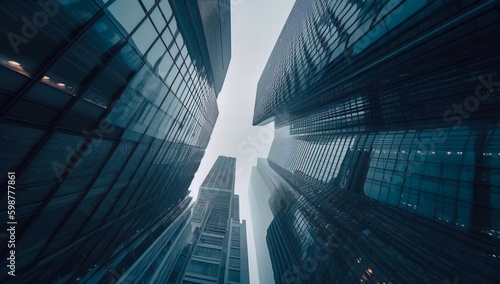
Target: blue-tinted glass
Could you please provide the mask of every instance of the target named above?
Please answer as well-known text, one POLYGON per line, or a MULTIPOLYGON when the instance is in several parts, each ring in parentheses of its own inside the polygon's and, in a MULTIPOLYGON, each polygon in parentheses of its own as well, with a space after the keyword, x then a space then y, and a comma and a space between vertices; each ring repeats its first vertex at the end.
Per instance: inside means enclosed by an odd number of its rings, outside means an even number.
POLYGON ((160 76, 162 76, 161 71, 162 66, 157 62, 162 56, 165 52, 166 48, 161 40, 159 38, 148 53, 147 58, 149 62, 153 67, 153 68, 157 69, 160 74, 160 76))
POLYGON ((146 54, 146 52, 150 47, 158 35, 149 19, 146 19, 141 25, 139 28, 132 36, 133 43, 137 46, 139 50, 142 54, 146 54))
POLYGON ((101 19, 93 25, 91 27, 80 39, 76 44, 81 50, 96 61, 101 62, 107 59, 115 50, 114 48, 118 45, 123 42, 124 39, 120 33, 112 26, 110 21, 105 17, 101 17, 101 19))
POLYGON ((155 26, 158 32, 160 32, 165 28, 167 24, 161 13, 159 8, 157 6, 150 15, 151 19, 155 26))
POLYGON ((138 1, 139 0, 129 0, 131 1, 123 0, 117 0, 111 4, 108 8, 108 10, 111 14, 125 30, 129 33, 136 27, 145 16, 144 11, 138 1))

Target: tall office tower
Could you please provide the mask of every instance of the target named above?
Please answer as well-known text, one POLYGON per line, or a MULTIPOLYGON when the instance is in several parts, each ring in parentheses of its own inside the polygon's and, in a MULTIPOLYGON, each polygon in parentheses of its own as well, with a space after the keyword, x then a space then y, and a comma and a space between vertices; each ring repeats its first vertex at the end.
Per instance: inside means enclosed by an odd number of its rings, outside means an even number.
POLYGON ((272 192, 269 202, 274 218, 268 229, 266 237, 276 283, 424 283, 498 283, 500 260, 500 126, 498 112, 500 101, 499 53, 500 39, 491 35, 500 32, 499 1, 305 1, 297 0, 259 81, 255 106, 254 125, 275 121, 275 138, 267 162, 258 164, 259 171, 272 192))
MULTIPOLYGON (((258 269, 259 283, 264 284, 270 284, 274 283, 273 271, 269 253, 266 241, 267 230, 273 219, 273 215, 270 209, 267 205, 271 197, 272 192, 266 184, 259 170, 260 167, 253 167, 250 175, 249 196, 249 201, 252 218, 252 224, 254 239, 254 244, 256 252, 256 256, 258 269)), ((257 164, 268 162, 262 158, 258 158, 257 164)))
POLYGON ((177 261, 176 266, 183 267, 169 278, 168 283, 249 283, 248 256, 247 249, 246 226, 245 219, 240 224, 239 211, 239 197, 234 194, 236 159, 229 157, 219 156, 201 186, 196 204, 193 211, 192 223, 192 233, 188 240, 186 251, 177 261))
MULTIPOLYGON (((139 257, 159 238, 174 243, 177 228, 182 228, 189 212, 188 188, 202 158, 218 115, 216 99, 221 88, 230 59, 230 19, 229 0, 170 1, 134 0, 98 0, 80 1, 42 0, 38 1, 3 1, 0 5, 0 92, 1 170, 3 183, 7 185, 7 172, 15 172, 15 196, 5 190, 1 193, 1 216, 7 216, 7 200, 15 197, 15 215, 8 213, 15 225, 15 250, 9 249, 3 239, 0 251, 2 268, 9 261, 15 278, 5 273, 0 276, 0 282, 33 283, 70 283, 91 277, 102 283, 109 283, 127 274, 139 257), (15 261, 6 259, 15 254, 15 261)), ((175 252, 161 244, 169 255, 175 252)))

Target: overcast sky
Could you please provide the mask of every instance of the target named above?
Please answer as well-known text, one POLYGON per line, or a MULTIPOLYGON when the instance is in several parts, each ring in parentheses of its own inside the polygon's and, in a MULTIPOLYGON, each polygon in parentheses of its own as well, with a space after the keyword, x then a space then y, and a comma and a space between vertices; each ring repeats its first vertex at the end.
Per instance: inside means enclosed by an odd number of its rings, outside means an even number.
POLYGON ((251 283, 259 283, 257 272, 248 199, 248 186, 251 168, 256 164, 257 157, 266 157, 273 138, 273 125, 271 124, 261 127, 252 127, 252 121, 254 104, 257 84, 268 58, 295 1, 291 0, 232 0, 231 10, 232 16, 232 58, 223 88, 218 98, 219 116, 209 144, 199 169, 190 187, 191 195, 196 196, 201 184, 219 155, 237 157, 237 168, 235 192, 240 196, 240 217, 247 220, 247 232, 249 256, 250 278, 251 283))

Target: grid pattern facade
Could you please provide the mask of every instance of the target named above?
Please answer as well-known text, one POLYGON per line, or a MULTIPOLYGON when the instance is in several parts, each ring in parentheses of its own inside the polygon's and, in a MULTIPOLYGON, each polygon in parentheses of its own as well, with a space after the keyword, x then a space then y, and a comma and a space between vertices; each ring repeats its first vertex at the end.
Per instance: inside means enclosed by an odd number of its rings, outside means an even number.
POLYGON ((203 188, 208 188, 225 189, 234 192, 235 173, 236 172, 230 169, 235 168, 236 159, 217 159, 221 162, 216 163, 217 166, 212 167, 210 171, 200 187, 203 188))
POLYGON ((421 131, 409 130, 370 133, 369 135, 346 135, 314 136, 298 139, 286 136, 287 129, 276 129, 276 137, 270 152, 269 159, 297 176, 305 175, 313 181, 330 182, 343 189, 361 193, 371 198, 435 220, 462 228, 481 230, 497 236, 500 229, 500 183, 498 176, 500 165, 499 124, 494 124, 480 131, 465 127, 450 130, 437 140, 432 136, 436 133, 431 129, 421 131), (358 167, 358 172, 353 171, 358 167))
POLYGON ((236 158, 219 156, 200 188, 199 195, 194 210, 193 222, 194 230, 190 256, 185 261, 185 270, 182 276, 171 283, 249 283, 248 260, 246 232, 246 223, 244 219, 241 224, 239 218, 239 196, 234 195, 234 188, 236 165, 236 158))
MULTIPOLYGON (((228 34, 220 34, 207 42, 203 32, 212 24, 225 31, 229 30, 228 11, 215 11, 216 17, 209 23, 202 22, 196 2, 191 9, 169 0, 62 1, 49 0, 45 1, 11 1, 0 4, 0 28, 2 36, 0 43, 0 119, 2 172, 16 172, 17 191, 17 271, 20 276, 15 280, 26 282, 75 281, 99 263, 109 263, 121 251, 126 254, 127 246, 147 235, 147 228, 153 227, 186 198, 189 185, 199 165, 218 115, 215 82, 222 83, 225 65, 208 56, 218 47, 208 46, 217 40, 227 64, 230 56, 228 34), (218 75, 212 73, 217 65, 218 75)), ((152 243, 148 237, 134 252, 138 256, 152 243)), ((133 263, 133 259, 115 269, 121 273, 133 263)), ((0 199, 7 205, 7 198, 5 190, 0 199)), ((3 263, 7 252, 2 246, 3 263)))
POLYGON ((499 276, 496 268, 500 262, 497 257, 500 250, 496 239, 486 232, 479 234, 464 230, 458 230, 452 226, 444 226, 435 221, 425 217, 416 215, 403 209, 385 205, 358 193, 343 189, 331 184, 318 181, 311 183, 294 175, 270 161, 258 164, 260 172, 268 172, 274 183, 280 183, 273 193, 271 208, 275 216, 267 229, 266 241, 271 259, 275 283, 379 283, 392 281, 399 283, 434 283, 453 282, 455 278, 465 282, 476 281, 484 283, 494 283, 499 276))
POLYGON ((275 138, 266 163, 257 164, 267 187, 274 190, 268 202, 274 217, 267 231, 267 241, 276 283, 440 283, 453 281, 495 283, 500 276, 496 270, 500 260, 500 156, 498 108, 500 95, 498 70, 500 41, 490 36, 500 30, 499 2, 487 1, 297 1, 258 84, 253 124, 275 123, 275 138))
MULTIPOLYGON (((291 35, 290 29, 285 27, 277 43, 281 50, 273 51, 259 82, 254 115, 254 124, 268 123, 273 117, 284 115, 297 126, 297 131, 306 126, 308 133, 317 129, 343 131, 358 131, 384 126, 398 128, 398 124, 412 124, 416 127, 442 123, 445 108, 475 92, 479 76, 498 75, 496 67, 498 40, 489 36, 498 30, 498 14, 494 1, 462 1, 458 3, 442 1, 297 1, 286 24, 296 31, 291 35), (321 116, 330 118, 329 124, 321 116)), ((482 105, 483 116, 494 115, 494 108, 482 105)), ((498 96, 490 99, 498 103, 498 96)), ((481 90, 485 95, 488 87, 481 90)))

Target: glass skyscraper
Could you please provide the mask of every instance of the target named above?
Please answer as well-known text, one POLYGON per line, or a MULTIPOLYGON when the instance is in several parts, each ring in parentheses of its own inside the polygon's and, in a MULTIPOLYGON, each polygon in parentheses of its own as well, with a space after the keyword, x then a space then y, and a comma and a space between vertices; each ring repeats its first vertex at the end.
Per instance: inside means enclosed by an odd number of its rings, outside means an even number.
POLYGON ((201 186, 196 203, 194 207, 191 225, 192 231, 187 243, 185 255, 181 255, 176 265, 183 268, 177 273, 172 275, 168 282, 169 283, 249 283, 248 259, 246 229, 246 220, 240 222, 239 211, 239 196, 234 194, 236 163, 236 158, 219 156, 201 186))
MULTIPOLYGON (((250 175, 249 196, 249 202, 252 218, 252 226, 255 244, 259 283, 263 283, 270 284, 274 283, 273 271, 269 253, 266 241, 267 230, 273 219, 273 215, 267 202, 271 199, 272 192, 265 182, 261 172, 258 170, 262 167, 253 167, 250 175)), ((258 164, 267 162, 262 158, 258 158, 258 164)))
POLYGON ((262 125, 274 120, 275 138, 266 163, 258 163, 259 171, 272 195, 267 199, 274 218, 267 230, 266 238, 276 283, 448 283, 497 283, 500 278, 500 182, 500 126, 498 112, 500 105, 500 39, 494 35, 500 31, 499 5, 497 1, 306 1, 297 0, 259 81, 254 114, 254 124, 262 125))
MULTIPOLYGON (((166 0, 98 0, 78 1, 43 0, 39 1, 2 1, 0 8, 0 137, 2 182, 7 185, 7 172, 15 172, 15 219, 15 278, 5 274, 0 275, 1 283, 72 283, 76 282, 109 283, 135 272, 137 260, 151 246, 162 251, 155 259, 159 263, 167 257, 175 258, 183 249, 174 246, 190 218, 188 188, 200 163, 218 115, 216 99, 221 89, 231 56, 229 0, 170 1, 166 0), (157 238, 165 242, 155 247, 157 238)), ((5 268, 11 251, 2 239, 0 264, 5 268)), ((1 216, 7 216, 8 193, 5 189, 1 194, 1 216)), ((156 271, 153 262, 144 267, 159 275, 169 274, 164 271, 156 271)), ((148 279, 138 274, 126 279, 148 279)))

